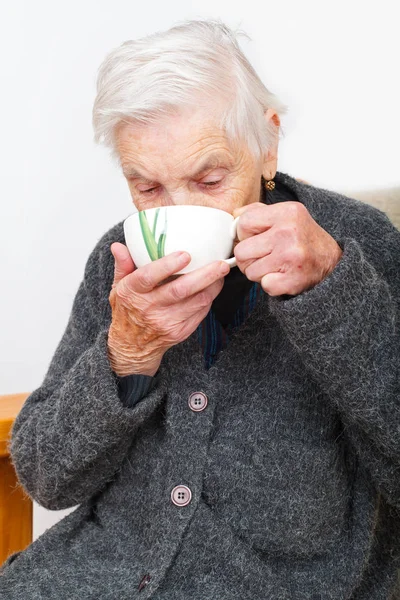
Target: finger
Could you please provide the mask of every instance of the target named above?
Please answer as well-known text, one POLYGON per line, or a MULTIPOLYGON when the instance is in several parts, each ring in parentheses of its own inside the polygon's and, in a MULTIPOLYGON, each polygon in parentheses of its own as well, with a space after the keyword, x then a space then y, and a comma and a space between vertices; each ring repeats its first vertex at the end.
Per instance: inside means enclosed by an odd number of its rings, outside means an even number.
POLYGON ((263 289, 267 294, 271 296, 292 295, 296 295, 300 293, 303 289, 301 283, 293 281, 286 273, 267 273, 261 280, 261 285, 263 289))
POLYGON ((190 316, 186 318, 185 326, 183 330, 185 333, 183 334, 185 339, 193 333, 199 325, 206 317, 209 311, 209 306, 190 316))
POLYGON ((188 265, 191 259, 190 255, 186 252, 174 252, 160 259, 154 261, 144 266, 139 268, 126 280, 126 286, 136 293, 148 293, 158 286, 160 283, 188 265))
POLYGON ((269 231, 268 231, 252 236, 240 242, 235 246, 234 251, 235 256, 238 262, 246 268, 246 263, 269 255, 272 251, 269 231))
POLYGON ((190 318, 207 308, 209 310, 213 301, 221 291, 224 285, 224 278, 220 278, 201 291, 181 301, 169 306, 168 314, 168 318, 174 319, 174 314, 180 322, 190 318))
POLYGON ((162 306, 169 306, 190 297, 202 291, 209 286, 229 273, 230 269, 228 264, 223 261, 214 261, 213 263, 183 275, 176 279, 158 288, 159 294, 157 301, 162 306))
MULTIPOLYGON (((288 230, 296 230, 296 224, 304 222, 304 220, 311 217, 304 205, 299 202, 291 201, 287 201, 271 205, 266 205, 260 202, 255 202, 244 207, 237 224, 237 235, 240 241, 268 230, 275 226, 279 229, 288 230)), ((237 211, 234 211, 235 216, 237 211)))
POLYGON ((237 236, 240 242, 250 237, 263 232, 271 228, 274 224, 276 220, 276 206, 268 206, 259 202, 255 202, 234 211, 234 217, 240 216, 237 225, 237 236))
POLYGON ((289 267, 288 263, 284 262, 281 256, 278 256, 277 253, 272 253, 267 256, 254 260, 246 267, 242 271, 250 281, 255 281, 260 282, 263 276, 269 273, 286 273, 289 267))
POLYGON ((112 287, 114 287, 126 276, 131 273, 135 270, 135 266, 128 249, 126 246, 118 242, 114 242, 116 243, 111 244, 110 249, 114 258, 114 278, 112 287))
POLYGON ((235 208, 233 212, 233 217, 236 218, 239 216, 240 216, 247 210, 249 205, 246 205, 239 208, 235 208))

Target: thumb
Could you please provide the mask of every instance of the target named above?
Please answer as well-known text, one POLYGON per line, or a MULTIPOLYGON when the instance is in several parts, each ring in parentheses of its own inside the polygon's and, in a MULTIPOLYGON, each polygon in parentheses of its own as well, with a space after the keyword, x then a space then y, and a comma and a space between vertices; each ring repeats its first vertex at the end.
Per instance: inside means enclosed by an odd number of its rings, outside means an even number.
POLYGON ((248 210, 249 206, 250 205, 246 205, 239 208, 234 209, 233 213, 233 217, 236 218, 241 215, 248 210))
POLYGON ((114 259, 114 279, 112 287, 114 288, 124 277, 131 273, 135 270, 135 265, 130 255, 129 251, 127 247, 121 243, 117 242, 111 244, 110 249, 113 255, 114 259))

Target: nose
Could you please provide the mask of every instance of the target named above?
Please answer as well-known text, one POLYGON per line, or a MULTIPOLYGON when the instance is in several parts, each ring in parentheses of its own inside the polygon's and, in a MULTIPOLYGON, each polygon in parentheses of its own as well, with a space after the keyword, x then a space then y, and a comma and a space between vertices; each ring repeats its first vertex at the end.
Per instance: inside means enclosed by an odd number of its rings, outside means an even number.
POLYGON ((191 194, 189 190, 185 189, 178 189, 180 190, 175 190, 171 192, 166 192, 162 200, 162 206, 183 205, 190 205, 196 204, 195 197, 191 194))

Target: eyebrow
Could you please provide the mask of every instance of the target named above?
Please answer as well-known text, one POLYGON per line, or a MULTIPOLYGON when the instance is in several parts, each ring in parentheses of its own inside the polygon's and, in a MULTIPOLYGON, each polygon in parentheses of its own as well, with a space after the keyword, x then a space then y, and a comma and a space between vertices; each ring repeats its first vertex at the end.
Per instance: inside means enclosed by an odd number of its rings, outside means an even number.
MULTIPOLYGON (((226 168, 232 166, 232 162, 226 156, 219 153, 214 153, 206 158, 204 162, 200 164, 199 168, 197 169, 195 173, 191 175, 192 178, 196 178, 208 171, 218 168, 226 168)), ((128 165, 123 167, 123 173, 125 177, 142 179, 144 181, 150 183, 155 181, 147 178, 136 169, 138 168, 128 165)))

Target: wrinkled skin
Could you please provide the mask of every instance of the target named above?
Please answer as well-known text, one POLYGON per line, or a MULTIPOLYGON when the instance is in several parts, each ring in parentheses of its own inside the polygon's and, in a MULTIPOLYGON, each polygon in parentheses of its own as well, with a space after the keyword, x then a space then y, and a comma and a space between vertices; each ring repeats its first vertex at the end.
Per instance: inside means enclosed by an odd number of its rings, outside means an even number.
MULTIPOLYGON (((258 281, 266 292, 272 296, 284 294, 296 295, 314 286, 332 271, 340 259, 341 249, 333 238, 315 222, 302 204, 290 202, 269 206, 260 203, 261 177, 272 180, 277 170, 277 157, 279 118, 271 108, 266 111, 265 117, 276 125, 276 139, 269 151, 256 160, 244 144, 230 142, 223 131, 215 125, 215 115, 200 110, 176 114, 155 125, 121 123, 116 131, 116 145, 122 170, 127 180, 133 202, 138 210, 173 204, 188 204, 215 207, 241 217, 238 226, 238 240, 233 249, 240 269, 251 281, 258 281)), ((108 337, 108 350, 112 369, 121 376, 137 373, 153 375, 157 372, 163 356, 168 349, 189 337, 209 312, 212 302, 222 289, 224 277, 230 269, 222 260, 175 278, 174 274, 190 263, 190 257, 185 253, 174 253, 137 269, 124 245, 116 242, 110 246, 115 262, 113 284, 109 299, 112 310, 112 320, 108 337)))

